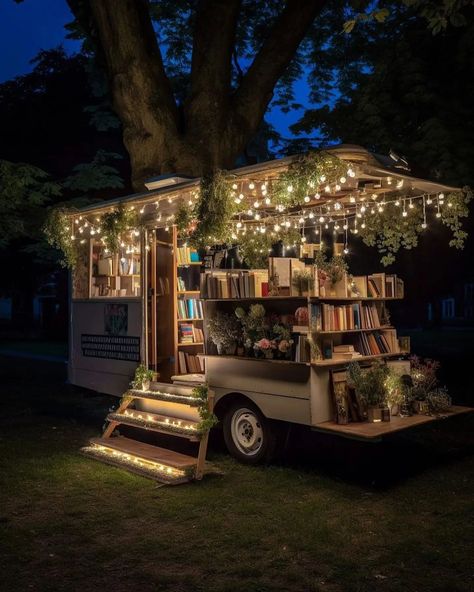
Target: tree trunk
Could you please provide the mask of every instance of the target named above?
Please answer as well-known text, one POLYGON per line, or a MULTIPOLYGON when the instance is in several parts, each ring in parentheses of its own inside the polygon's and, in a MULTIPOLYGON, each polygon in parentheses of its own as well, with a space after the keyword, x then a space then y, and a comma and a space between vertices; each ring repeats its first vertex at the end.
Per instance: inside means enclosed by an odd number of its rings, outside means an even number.
POLYGON ((158 174, 173 173, 197 177, 221 168, 233 168, 235 161, 256 132, 272 97, 274 87, 288 66, 312 22, 327 0, 287 0, 282 11, 237 89, 232 88, 232 57, 241 0, 197 0, 190 92, 181 110, 177 106, 166 74, 149 11, 148 0, 68 0, 71 9, 94 43, 97 57, 107 72, 115 110, 122 121, 124 143, 130 155, 133 187, 138 191, 143 190, 145 179, 158 174))

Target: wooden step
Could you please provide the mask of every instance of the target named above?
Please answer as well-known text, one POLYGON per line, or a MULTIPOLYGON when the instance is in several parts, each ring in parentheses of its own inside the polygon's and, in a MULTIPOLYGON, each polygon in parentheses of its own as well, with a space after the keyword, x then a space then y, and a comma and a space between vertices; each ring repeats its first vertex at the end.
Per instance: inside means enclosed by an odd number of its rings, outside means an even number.
POLYGON ((80 453, 83 455, 106 464, 120 468, 147 478, 150 478, 160 483, 171 485, 176 485, 188 482, 194 477, 185 473, 177 475, 167 473, 166 469, 158 471, 153 467, 147 466, 145 461, 140 461, 136 456, 136 462, 115 456, 113 454, 105 453, 100 447, 93 445, 80 448, 80 453))
POLYGON ((197 459, 175 451, 162 448, 120 436, 108 438, 91 438, 89 446, 82 448, 81 453, 87 456, 153 479, 163 483, 174 484, 184 483, 194 478, 197 459))
POLYGON ((171 435, 184 438, 194 442, 199 441, 201 436, 198 422, 189 420, 183 420, 175 417, 142 411, 134 409, 126 409, 121 413, 113 412, 108 414, 107 421, 140 428, 147 430, 171 435))
POLYGON ((172 392, 159 390, 147 390, 147 391, 136 389, 131 389, 125 394, 137 399, 143 399, 163 401, 174 403, 178 403, 198 408, 200 401, 191 395, 172 392))
POLYGON ((90 440, 91 444, 112 448, 119 452, 143 458, 150 461, 168 466, 184 471, 191 469, 196 465, 197 459, 193 457, 171 450, 163 448, 121 436, 117 437, 105 438, 93 438, 90 440))

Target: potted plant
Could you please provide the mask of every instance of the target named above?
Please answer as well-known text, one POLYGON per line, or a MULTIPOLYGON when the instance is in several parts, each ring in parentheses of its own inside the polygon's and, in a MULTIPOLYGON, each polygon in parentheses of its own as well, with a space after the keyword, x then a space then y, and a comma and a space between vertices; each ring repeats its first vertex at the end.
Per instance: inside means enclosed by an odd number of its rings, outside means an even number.
POLYGON ((265 318, 265 308, 260 304, 255 304, 250 306, 248 313, 241 307, 237 307, 234 312, 236 318, 241 328, 240 335, 245 355, 250 356, 256 353, 254 346, 259 340, 267 336, 267 328, 265 318))
POLYGON ((312 272, 310 269, 303 269, 301 270, 296 270, 293 275, 292 280, 292 285, 295 289, 299 296, 308 296, 313 289, 314 285, 314 280, 312 272))
POLYGON ((240 335, 239 324, 235 315, 231 315, 218 311, 217 311, 215 315, 209 319, 207 326, 209 332, 209 336, 212 342, 217 346, 218 355, 226 354, 232 356, 235 352, 240 335))
MULTIPOLYGON (((381 422, 383 418, 383 409, 387 407, 386 400, 386 381, 388 374, 388 367, 380 363, 376 363, 368 369, 364 370, 360 368, 359 364, 355 362, 348 365, 348 384, 355 389, 358 398, 367 408, 367 417, 369 422, 381 422)), ((388 414, 388 421, 390 417, 388 414)))
POLYGON ((147 369, 144 364, 141 364, 136 368, 134 378, 131 384, 133 388, 140 389, 145 391, 149 390, 151 382, 154 378, 155 373, 151 370, 147 369))
POLYGON ((386 401, 391 414, 392 415, 398 415, 400 412, 400 408, 405 399, 405 395, 403 387, 401 375, 396 373, 394 370, 389 368, 387 377, 385 382, 386 392, 386 401))
POLYGON ((437 388, 438 384, 438 380, 436 374, 440 366, 439 362, 429 359, 424 360, 414 355, 411 359, 411 376, 413 384, 411 395, 413 400, 412 407, 415 413, 421 413, 426 414, 430 412, 428 400, 429 394, 437 388))
POLYGON ((427 395, 427 402, 429 409, 430 413, 436 414, 441 413, 448 411, 451 406, 452 402, 451 398, 445 388, 436 388, 427 395))

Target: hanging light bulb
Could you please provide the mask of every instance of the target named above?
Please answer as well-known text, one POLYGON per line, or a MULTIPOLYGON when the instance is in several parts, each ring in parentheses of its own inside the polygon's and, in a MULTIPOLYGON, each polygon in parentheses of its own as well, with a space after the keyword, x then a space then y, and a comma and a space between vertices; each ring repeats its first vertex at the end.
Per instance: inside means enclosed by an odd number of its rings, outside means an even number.
POLYGON ((255 188, 255 184, 252 182, 250 182, 249 185, 249 189, 252 190, 255 188))
POLYGON ((320 182, 323 183, 325 182, 326 178, 326 176, 325 175, 321 175, 320 178, 320 182))
POLYGON ((320 223, 324 223, 325 219, 324 216, 320 216, 319 221, 320 223))
POLYGON ((349 168, 347 171, 347 175, 352 178, 355 177, 356 173, 355 172, 352 168, 349 168))
POLYGON ((317 193, 314 195, 314 199, 319 200, 321 196, 319 195, 321 194, 317 193))
POLYGON ((257 199, 257 201, 255 201, 253 205, 254 205, 255 208, 259 208, 260 207, 260 203, 257 199))
POLYGON ((326 185, 324 189, 326 193, 329 193, 331 190, 330 186, 328 185, 326 185))
POLYGON ((340 183, 342 184, 346 183, 346 179, 347 181, 346 177, 342 176, 340 178, 340 183))
POLYGON ((335 187, 335 191, 338 192, 341 190, 341 186, 338 184, 336 184, 335 187))
POLYGON ((304 198, 304 202, 307 203, 310 201, 310 197, 309 196, 305 196, 304 198))
POLYGON ((274 227, 274 229, 277 233, 281 228, 279 224, 275 224, 274 227))
POLYGON ((271 199, 268 197, 266 197, 265 200, 265 204, 267 205, 271 204, 271 199))
POLYGON ((291 185, 290 184, 287 188, 288 193, 292 193, 293 191, 293 186, 291 185))
POLYGON ((236 183, 234 183, 233 182, 232 189, 236 190, 238 187, 236 183))
POLYGON ((241 227, 242 229, 242 222, 238 221, 240 222, 237 222, 236 227, 240 229, 241 227))

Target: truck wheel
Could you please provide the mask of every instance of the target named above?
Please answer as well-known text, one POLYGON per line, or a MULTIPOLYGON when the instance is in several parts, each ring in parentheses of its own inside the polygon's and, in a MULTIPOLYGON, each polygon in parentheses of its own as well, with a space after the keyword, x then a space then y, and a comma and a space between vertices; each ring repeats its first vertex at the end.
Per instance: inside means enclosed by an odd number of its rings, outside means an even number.
POLYGON ((260 411, 256 406, 249 402, 235 402, 226 412, 223 421, 223 433, 226 446, 231 455, 245 464, 256 464, 269 461, 273 458, 276 448, 277 440, 275 432, 271 423, 260 411))

